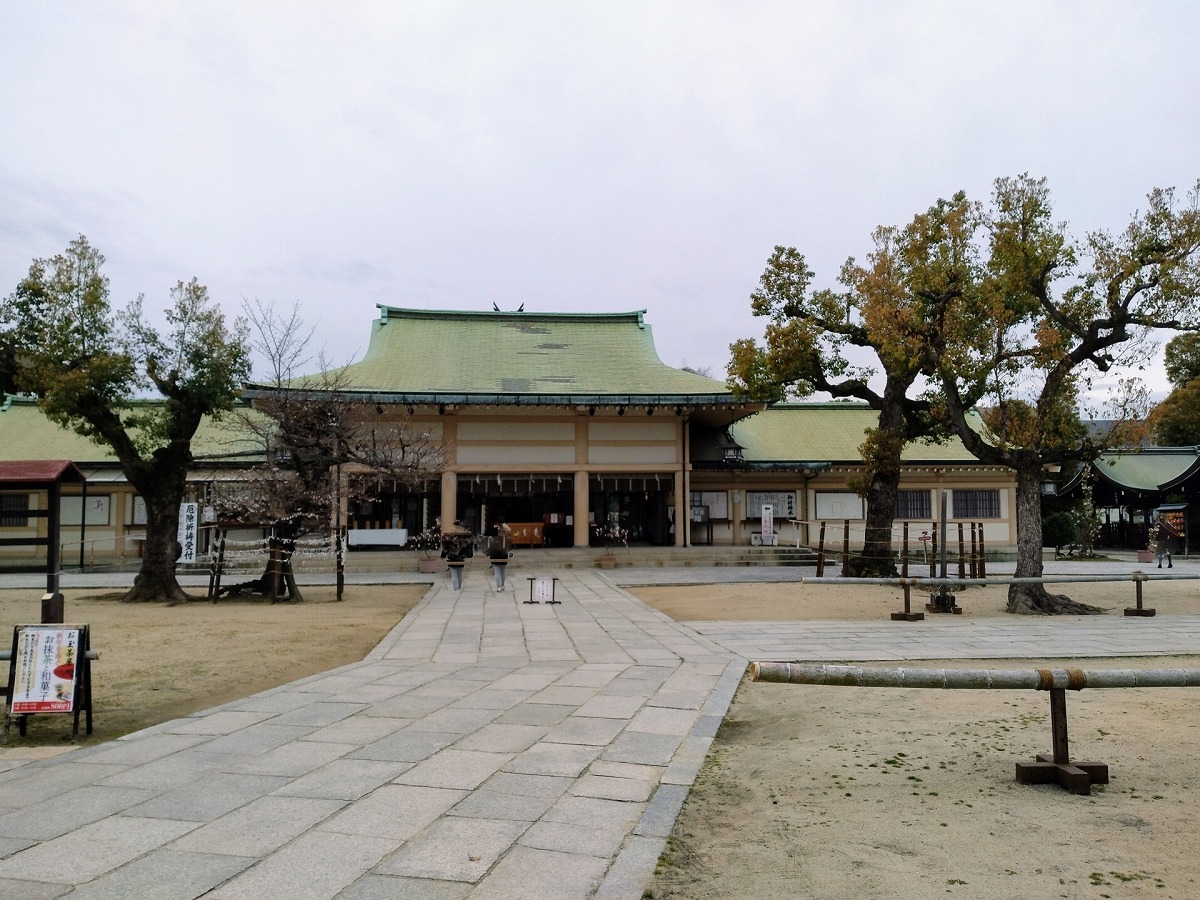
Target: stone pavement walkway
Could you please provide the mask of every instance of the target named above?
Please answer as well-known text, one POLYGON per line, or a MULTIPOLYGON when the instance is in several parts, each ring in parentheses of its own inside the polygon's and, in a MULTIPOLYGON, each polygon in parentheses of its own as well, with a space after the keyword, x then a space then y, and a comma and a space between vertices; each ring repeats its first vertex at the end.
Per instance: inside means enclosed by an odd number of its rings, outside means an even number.
POLYGON ((630 596, 599 571, 557 571, 557 605, 527 605, 528 583, 514 572, 507 592, 493 592, 481 573, 469 572, 462 592, 451 592, 441 581, 366 660, 112 741, 0 772, 0 898, 424 898, 428 900, 640 898, 749 659, 895 659, 1200 653, 1200 618, 985 621, 944 619, 923 623, 684 624, 674 622, 630 596))
POLYGON ((366 660, 113 741, 0 773, 0 891, 4 898, 277 898, 638 898, 744 671, 744 660, 614 588, 598 572, 558 572, 557 605, 527 605, 528 584, 517 577, 504 594, 490 590, 481 573, 470 573, 460 593, 439 583, 366 660))

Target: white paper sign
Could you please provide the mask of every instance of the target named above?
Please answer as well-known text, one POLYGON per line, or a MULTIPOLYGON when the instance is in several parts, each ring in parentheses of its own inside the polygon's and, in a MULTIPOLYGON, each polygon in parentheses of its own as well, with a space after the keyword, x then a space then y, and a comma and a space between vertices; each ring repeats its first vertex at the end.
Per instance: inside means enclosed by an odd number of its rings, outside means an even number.
POLYGON ((182 548, 182 552, 176 562, 195 563, 197 559, 199 516, 199 506, 195 503, 184 503, 180 505, 178 531, 178 540, 182 548))
POLYGON ((533 586, 533 598, 534 602, 545 603, 551 603, 554 599, 554 578, 543 576, 535 579, 533 586))

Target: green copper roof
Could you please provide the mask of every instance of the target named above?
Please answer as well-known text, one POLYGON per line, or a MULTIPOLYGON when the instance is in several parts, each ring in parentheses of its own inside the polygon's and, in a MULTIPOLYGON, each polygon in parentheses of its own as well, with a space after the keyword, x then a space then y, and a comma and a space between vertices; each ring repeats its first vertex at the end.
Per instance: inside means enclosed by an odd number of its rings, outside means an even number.
POLYGON ((1191 473, 1200 467, 1200 448, 1194 447, 1174 448, 1149 448, 1101 454, 1094 464, 1095 470, 1108 480, 1119 486, 1130 490, 1155 492, 1170 489, 1188 478, 1191 473))
MULTIPOLYGON (((39 409, 35 400, 8 395, 0 406, 0 461, 59 459, 68 459, 80 465, 117 465, 116 457, 106 445, 97 444, 49 420, 39 409)), ((198 459, 230 457, 244 463, 246 454, 255 452, 254 443, 238 432, 234 414, 227 414, 220 422, 213 422, 209 417, 203 420, 192 443, 193 456, 198 459)))
MULTIPOLYGON (((729 429, 730 436, 743 448, 744 459, 748 462, 775 461, 849 463, 862 462, 860 448, 867 430, 877 424, 879 413, 864 404, 830 402, 801 404, 779 404, 738 422, 729 429)), ((975 462, 976 458, 956 439, 943 443, 912 442, 905 446, 901 456, 906 463, 937 462, 975 462)))
POLYGON ((377 394, 473 396, 480 403, 484 397, 521 395, 578 398, 605 396, 670 398, 666 403, 693 396, 734 400, 725 383, 665 365, 658 357, 643 311, 623 313, 569 313, 479 312, 403 309, 381 305, 364 359, 343 369, 352 391, 377 394))

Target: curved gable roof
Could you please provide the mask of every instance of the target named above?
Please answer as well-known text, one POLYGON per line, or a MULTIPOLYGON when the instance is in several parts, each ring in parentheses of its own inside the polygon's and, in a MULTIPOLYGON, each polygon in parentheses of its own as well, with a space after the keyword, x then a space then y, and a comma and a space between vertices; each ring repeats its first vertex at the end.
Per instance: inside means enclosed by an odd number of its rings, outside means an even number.
POLYGON ((1094 469, 1107 480, 1118 486, 1132 491, 1151 492, 1170 490, 1190 478, 1200 467, 1200 447, 1177 447, 1173 448, 1147 448, 1104 453, 1093 464, 1094 469))
POLYGON ((726 383, 665 365, 656 354, 650 326, 644 322, 644 310, 624 313, 577 313, 481 312, 406 309, 380 305, 380 317, 374 324, 365 358, 342 369, 351 391, 408 395, 480 395, 665 397, 678 398, 697 396, 731 402, 734 398, 726 383))

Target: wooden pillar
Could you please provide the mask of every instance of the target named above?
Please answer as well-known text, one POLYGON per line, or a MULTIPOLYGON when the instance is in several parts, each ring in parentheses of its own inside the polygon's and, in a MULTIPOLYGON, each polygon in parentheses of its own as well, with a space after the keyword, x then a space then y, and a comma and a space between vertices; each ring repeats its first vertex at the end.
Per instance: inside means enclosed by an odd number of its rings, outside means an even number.
POLYGON ((575 547, 589 547, 589 472, 581 470, 574 473, 574 490, 573 513, 574 522, 573 531, 573 543, 575 547))
POLYGON ((685 488, 683 471, 674 472, 674 546, 679 547, 685 546, 686 530, 689 522, 688 495, 685 488))
POLYGON ((440 518, 443 532, 452 525, 456 518, 457 500, 457 473, 453 471, 444 471, 441 476, 441 507, 440 518))

